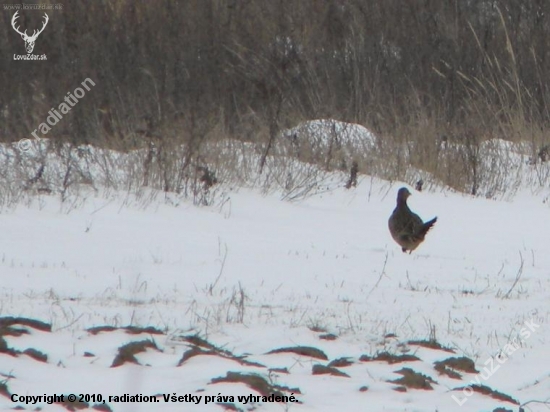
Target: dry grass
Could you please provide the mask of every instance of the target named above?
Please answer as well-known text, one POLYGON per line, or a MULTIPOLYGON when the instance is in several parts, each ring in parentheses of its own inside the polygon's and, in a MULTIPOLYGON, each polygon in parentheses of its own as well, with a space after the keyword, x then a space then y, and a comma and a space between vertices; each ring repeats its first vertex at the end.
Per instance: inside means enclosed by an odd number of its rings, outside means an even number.
MULTIPOLYGON (((512 403, 517 405, 521 404, 517 400, 508 395, 498 391, 494 390, 489 387, 485 385, 477 384, 467 385, 466 387, 470 387, 473 391, 485 395, 490 396, 491 398, 512 403)), ((455 388, 452 390, 463 390, 465 387, 461 387, 459 388, 455 388)))
POLYGON ((336 368, 331 366, 327 366, 319 364, 313 365, 311 374, 316 375, 330 375, 340 377, 350 377, 349 375, 341 371, 336 368))
POLYGON ((192 346, 185 352, 184 352, 177 366, 181 366, 190 359, 197 356, 216 356, 224 359, 228 359, 236 362, 242 365, 265 368, 266 366, 259 363, 246 360, 244 356, 239 356, 235 355, 229 351, 221 348, 212 344, 206 340, 196 335, 185 336, 180 339, 192 346))
POLYGON ((302 356, 306 356, 318 359, 324 360, 328 360, 327 356, 324 352, 317 348, 306 346, 297 346, 293 347, 287 347, 274 349, 266 353, 268 354, 287 353, 293 353, 302 356))
POLYGON ((454 349, 444 346, 436 340, 434 339, 425 339, 421 340, 409 340, 406 344, 419 346, 427 348, 441 350, 447 352, 455 353, 454 349))
POLYGON ((161 335, 165 333, 154 327, 145 327, 127 326, 123 327, 103 326, 92 327, 87 329, 86 330, 93 335, 96 335, 103 332, 110 332, 120 330, 122 330, 129 334, 135 335, 145 333, 143 334, 161 335))
POLYGON ((395 355, 388 352, 382 352, 372 357, 368 355, 362 355, 359 360, 363 362, 369 362, 378 361, 387 362, 388 364, 392 364, 406 362, 419 361, 420 359, 413 355, 404 354, 402 355, 395 355))
POLYGON ((139 364, 139 362, 135 356, 136 354, 144 352, 149 349, 159 350, 157 346, 153 341, 149 340, 142 340, 128 343, 119 347, 118 352, 112 363, 111 367, 117 367, 127 363, 139 364))
POLYGON ((269 396, 273 394, 276 396, 284 396, 284 392, 290 392, 300 394, 299 388, 290 388, 270 383, 269 381, 259 374, 235 372, 227 372, 226 376, 222 377, 214 378, 211 381, 212 384, 228 382, 226 383, 242 383, 264 396, 269 396))
POLYGON ((412 389, 433 390, 432 383, 436 383, 433 379, 427 376, 417 372, 409 368, 403 368, 395 372, 396 373, 402 375, 402 377, 388 382, 399 384, 399 385, 412 389))

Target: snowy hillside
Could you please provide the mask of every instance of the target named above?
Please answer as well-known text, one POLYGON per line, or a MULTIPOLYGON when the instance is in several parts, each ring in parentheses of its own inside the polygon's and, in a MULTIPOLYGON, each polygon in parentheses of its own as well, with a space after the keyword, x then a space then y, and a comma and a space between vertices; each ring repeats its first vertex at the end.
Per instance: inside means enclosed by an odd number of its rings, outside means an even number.
MULTIPOLYGON (((400 184, 364 178, 355 190, 338 189, 297 202, 283 202, 277 194, 262 196, 257 191, 239 190, 217 206, 197 207, 184 200, 175 205, 157 199, 146 207, 115 195, 95 196, 76 206, 60 205, 58 198, 45 196, 0 214, 1 239, 0 374, 0 408, 55 411, 87 406, 62 403, 25 404, 20 396, 64 394, 96 394, 95 398, 84 398, 91 409, 119 411, 221 410, 300 411, 516 411, 529 400, 549 401, 550 265, 548 220, 550 211, 542 196, 520 195, 512 202, 485 200, 445 191, 413 193, 408 204, 425 219, 438 215, 437 224, 414 254, 403 254, 388 234, 387 223, 400 184), (149 396, 155 404, 121 402, 123 394, 149 396), (297 401, 286 403, 269 402, 272 393, 297 401)), ((524 405, 524 411, 546 411, 549 406, 538 403, 524 405)))

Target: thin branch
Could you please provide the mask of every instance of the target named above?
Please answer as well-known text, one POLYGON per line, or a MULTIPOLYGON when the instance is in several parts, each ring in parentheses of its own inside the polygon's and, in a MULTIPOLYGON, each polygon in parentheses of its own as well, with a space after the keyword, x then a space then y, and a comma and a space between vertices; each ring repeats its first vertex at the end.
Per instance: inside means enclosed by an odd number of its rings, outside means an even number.
POLYGON ((382 278, 385 274, 385 269, 387 264, 388 258, 388 253, 386 252, 385 258, 382 270, 379 277, 377 281, 373 287, 369 292, 367 295, 367 297, 376 289, 381 281, 382 278))
POLYGON ((227 246, 225 246, 225 250, 224 257, 223 257, 219 273, 216 279, 215 280, 210 286, 208 290, 211 296, 212 296, 214 288, 215 288, 223 273, 223 272, 225 265, 228 252, 227 246))
POLYGON ((524 260, 522 256, 521 251, 519 251, 520 259, 521 262, 514 282, 510 289, 504 296, 505 299, 509 298, 511 293, 519 281, 521 277, 523 272, 524 260))

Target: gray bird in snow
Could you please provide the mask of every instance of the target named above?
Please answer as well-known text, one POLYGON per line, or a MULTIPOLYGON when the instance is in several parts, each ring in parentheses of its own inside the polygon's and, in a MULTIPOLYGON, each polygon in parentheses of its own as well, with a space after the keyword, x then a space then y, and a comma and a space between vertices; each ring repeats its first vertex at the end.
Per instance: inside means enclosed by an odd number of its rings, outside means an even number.
POLYGON ((436 217, 424 223, 421 218, 410 210, 407 204, 407 199, 411 194, 407 188, 404 187, 399 189, 397 197, 397 205, 388 221, 388 226, 393 239, 401 246, 403 252, 409 251, 409 254, 418 247, 420 243, 424 241, 426 234, 437 221, 436 217))

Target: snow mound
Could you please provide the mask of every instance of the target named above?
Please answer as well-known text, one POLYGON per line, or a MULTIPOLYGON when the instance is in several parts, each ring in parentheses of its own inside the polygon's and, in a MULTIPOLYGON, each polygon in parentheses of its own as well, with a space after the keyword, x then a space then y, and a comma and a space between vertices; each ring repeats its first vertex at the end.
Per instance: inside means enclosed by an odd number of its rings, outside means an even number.
POLYGON ((319 119, 304 122, 290 129, 285 130, 282 135, 290 147, 287 154, 294 154, 300 159, 316 161, 329 166, 334 161, 337 168, 348 168, 352 161, 359 161, 362 157, 376 150, 377 142, 376 136, 364 126, 331 119, 319 119))

